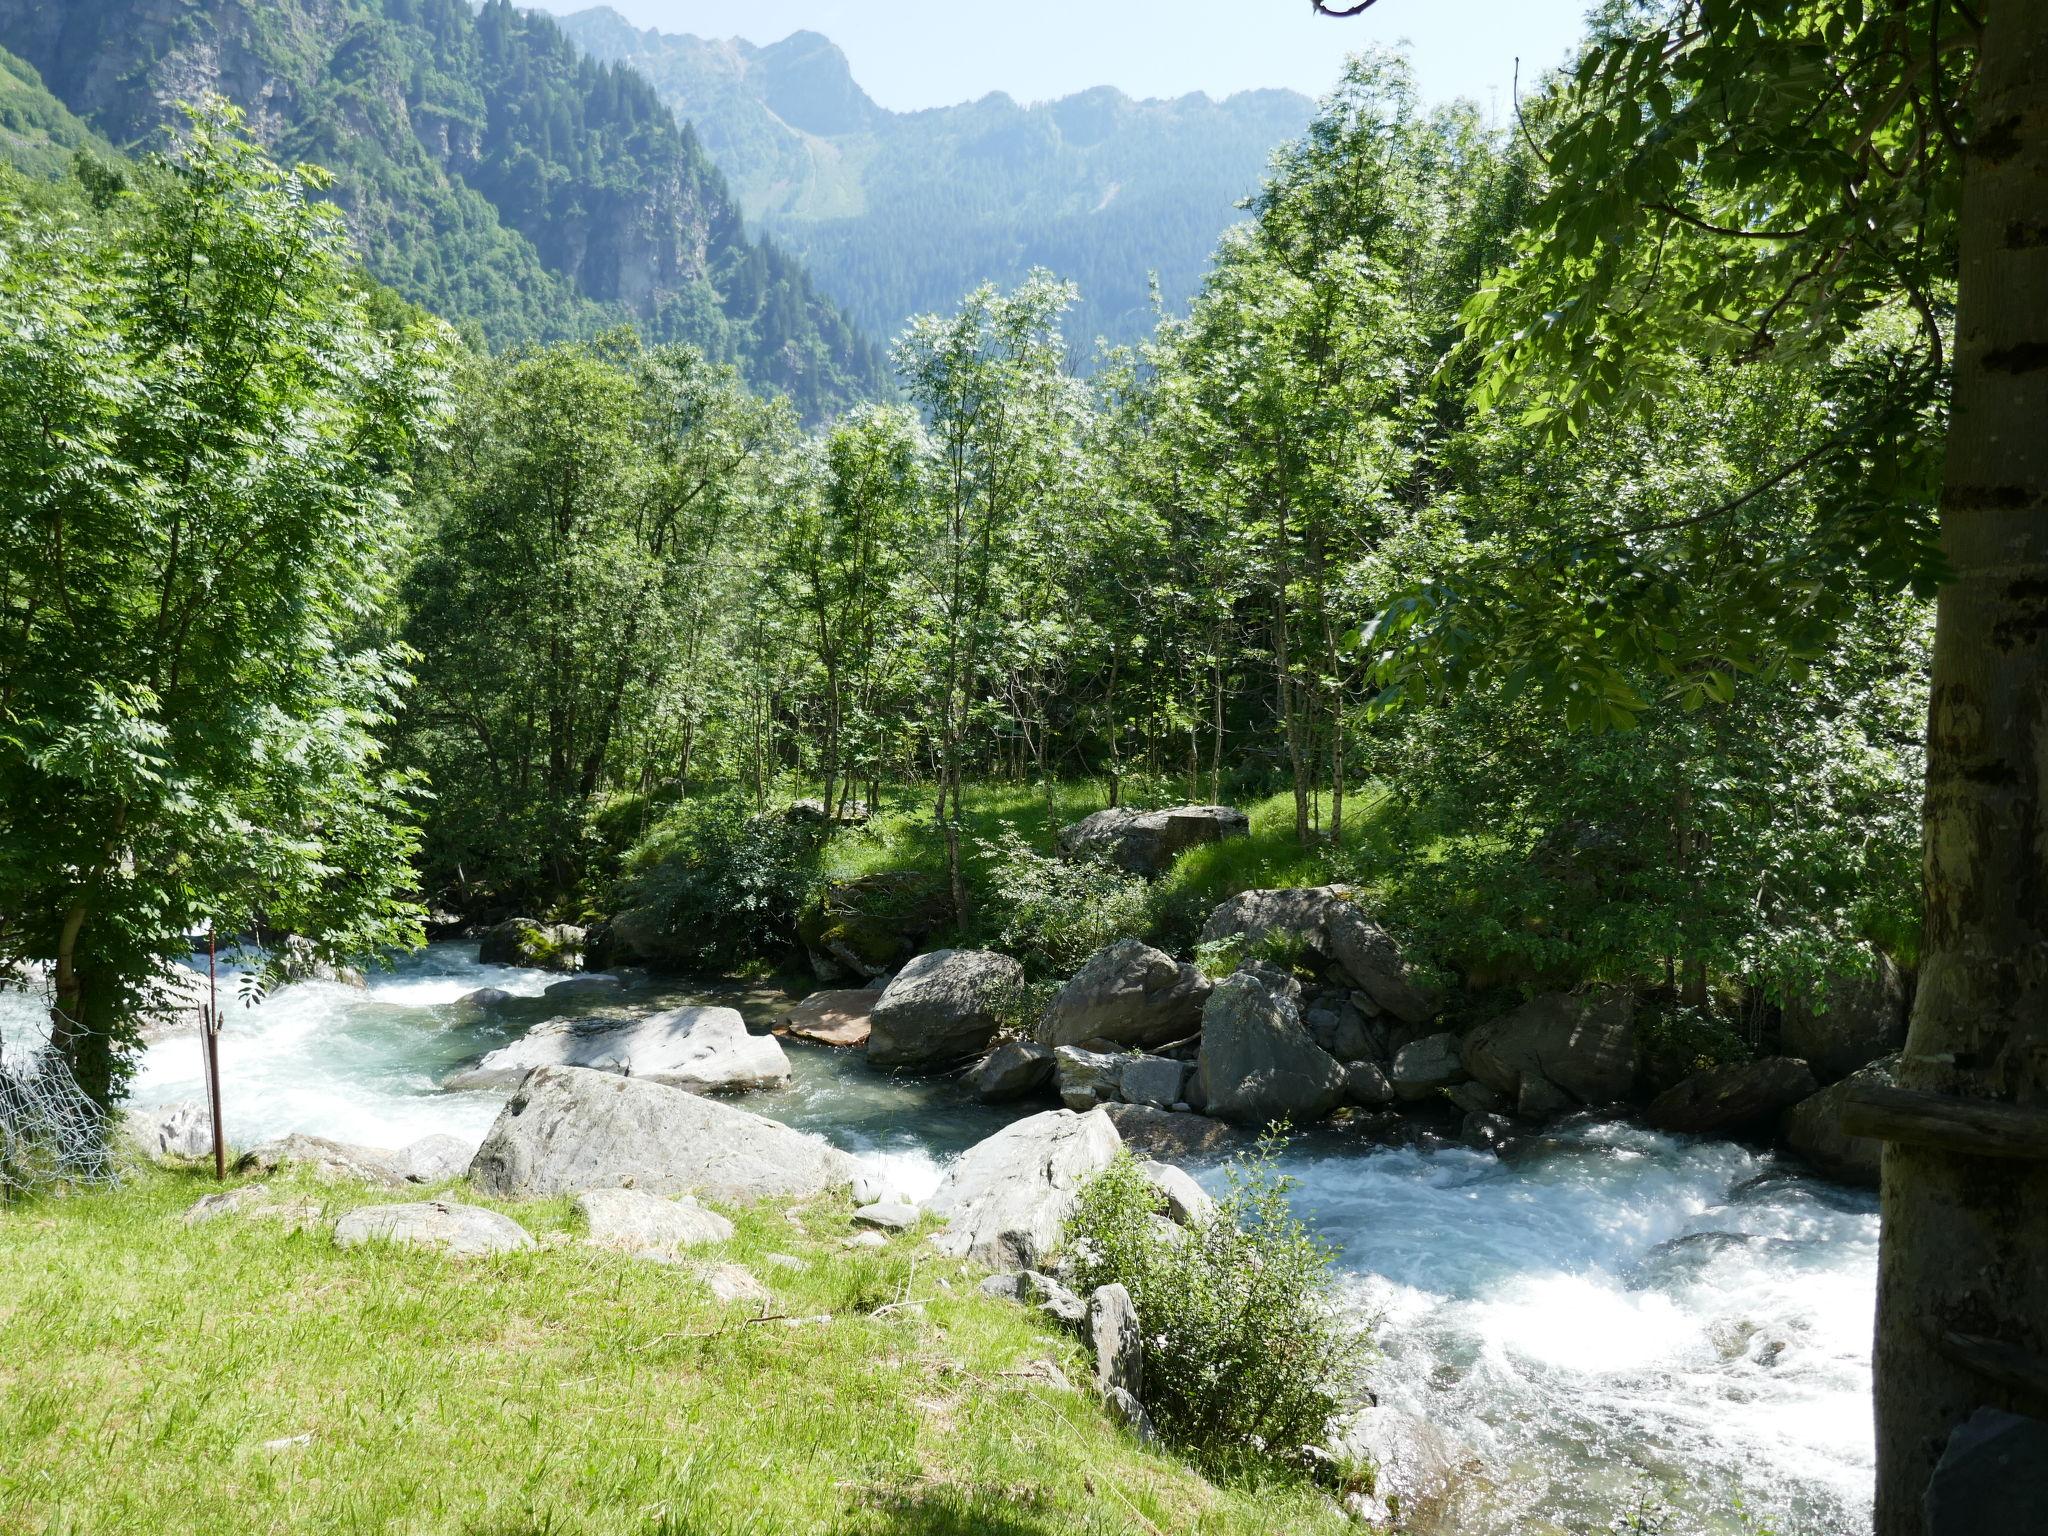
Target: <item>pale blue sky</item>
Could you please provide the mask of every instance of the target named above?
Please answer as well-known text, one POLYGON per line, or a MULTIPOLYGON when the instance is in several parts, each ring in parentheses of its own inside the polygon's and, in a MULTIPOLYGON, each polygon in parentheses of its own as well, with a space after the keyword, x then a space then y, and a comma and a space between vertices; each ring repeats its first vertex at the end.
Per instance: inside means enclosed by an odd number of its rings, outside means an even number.
MULTIPOLYGON (((1170 96, 1203 89, 1216 96, 1250 87, 1285 86, 1316 96, 1332 85, 1343 54, 1367 45, 1409 40, 1423 91, 1432 101, 1462 95, 1504 112, 1517 55, 1525 82, 1563 59, 1580 31, 1588 0, 1382 0, 1357 20, 1339 21, 1315 16, 1307 0, 1011 0, 1002 4, 964 0, 608 0, 639 26, 770 43, 802 27, 829 34, 850 56, 857 79, 880 104, 900 110, 948 104, 999 89, 1024 100, 1042 100, 1105 83, 1139 96, 1170 96)), ((527 0, 557 13, 583 9, 591 0, 527 0)))

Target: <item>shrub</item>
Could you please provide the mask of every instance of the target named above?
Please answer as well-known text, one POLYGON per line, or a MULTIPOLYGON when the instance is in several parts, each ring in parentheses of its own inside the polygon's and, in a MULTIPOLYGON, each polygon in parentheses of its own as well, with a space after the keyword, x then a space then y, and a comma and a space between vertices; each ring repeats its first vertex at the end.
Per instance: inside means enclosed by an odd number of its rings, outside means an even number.
POLYGON ((830 828, 809 818, 752 814, 746 797, 730 793, 686 802, 666 815, 628 854, 618 892, 620 910, 634 913, 636 929, 659 937, 663 959, 679 966, 730 969, 774 958, 794 944, 798 916, 816 886, 820 850, 830 828))
POLYGON ((1082 1291, 1121 1282, 1131 1294, 1145 1340, 1143 1400, 1161 1434, 1212 1470, 1227 1474, 1298 1461, 1300 1449, 1321 1439, 1345 1384, 1364 1362, 1366 1340, 1344 1320, 1336 1304, 1332 1249, 1293 1215, 1287 1200, 1293 1183, 1278 1170, 1279 1140, 1269 1139, 1230 1168, 1228 1190, 1210 1219, 1170 1236, 1154 1220, 1156 1196, 1128 1151, 1083 1186, 1068 1229, 1075 1279, 1082 1291))
POLYGON ((1149 891, 1145 881, 1095 858, 1058 859, 1033 851, 1013 829, 1007 828, 993 841, 980 844, 987 894, 981 918, 994 946, 1018 959, 1033 975, 1069 975, 1097 950, 1119 938, 1147 931, 1149 891))

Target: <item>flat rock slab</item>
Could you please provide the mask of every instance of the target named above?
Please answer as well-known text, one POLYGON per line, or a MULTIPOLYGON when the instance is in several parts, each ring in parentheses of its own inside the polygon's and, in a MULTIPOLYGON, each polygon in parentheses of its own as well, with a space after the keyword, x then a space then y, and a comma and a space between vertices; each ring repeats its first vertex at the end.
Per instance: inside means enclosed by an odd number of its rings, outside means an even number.
POLYGON ((238 1171, 272 1173, 290 1165, 305 1168, 321 1179, 351 1180, 399 1189, 412 1182, 410 1160, 400 1151, 347 1144, 320 1137, 293 1134, 258 1145, 235 1163, 238 1171))
POLYGON ((732 1222, 687 1197, 672 1199, 634 1189, 592 1189, 577 1194, 574 1203, 588 1226, 588 1243, 655 1262, 673 1262, 684 1249, 730 1240, 734 1232, 732 1222))
POLYGON ((854 1212, 852 1219, 856 1224, 888 1231, 901 1231, 916 1225, 921 1213, 916 1205, 897 1202, 882 1202, 864 1206, 854 1212))
POLYGON ((733 1106, 655 1082, 572 1067, 537 1068, 509 1099, 471 1165, 469 1177, 480 1188, 500 1195, 541 1196, 629 1186, 653 1194, 696 1194, 720 1201, 749 1201, 769 1197, 804 1198, 850 1187, 856 1172, 854 1160, 821 1140, 733 1106))
POLYGON ((1251 1145, 1251 1136, 1226 1122, 1191 1112, 1162 1110, 1142 1105, 1118 1104, 1103 1107, 1124 1140, 1136 1152, 1167 1158, 1221 1157, 1251 1145))
POLYGON ((882 994, 877 988, 827 990, 813 993, 778 1021, 776 1032, 830 1046, 852 1049, 867 1043, 872 1028, 871 1015, 882 994))
POLYGON ((534 1247, 534 1239, 516 1222, 496 1211, 438 1200, 366 1207, 348 1213, 335 1226, 336 1245, 347 1249, 374 1241, 431 1248, 453 1257, 474 1257, 534 1247))
POLYGON ((614 1073, 701 1093, 744 1091, 785 1086, 790 1078, 789 1063, 779 1043, 770 1037, 751 1035, 738 1011, 724 1007, 682 1007, 623 1022, 607 1020, 559 1020, 537 1026, 524 1037, 486 1055, 477 1066, 451 1076, 443 1086, 453 1089, 513 1087, 542 1066, 583 1068, 614 1073))

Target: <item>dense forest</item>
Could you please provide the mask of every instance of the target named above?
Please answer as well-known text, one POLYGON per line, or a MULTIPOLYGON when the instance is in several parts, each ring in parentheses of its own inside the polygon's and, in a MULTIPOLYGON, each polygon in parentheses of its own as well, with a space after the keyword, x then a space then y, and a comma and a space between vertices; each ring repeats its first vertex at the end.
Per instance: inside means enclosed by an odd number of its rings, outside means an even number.
POLYGON ((767 46, 637 29, 608 7, 563 16, 560 26, 589 56, 643 73, 724 171, 747 214, 800 255, 821 289, 871 334, 894 337, 915 314, 948 308, 980 281, 1013 286, 1037 266, 1055 271, 1080 289, 1066 322, 1074 339, 1132 345, 1150 335, 1157 318, 1152 279, 1167 306, 1179 308, 1195 293, 1220 232, 1239 217, 1238 205, 1257 189, 1271 148, 1303 131, 1314 104, 1290 90, 1248 91, 1218 102, 1202 95, 1138 102, 1108 87, 1029 106, 998 92, 975 102, 905 113, 886 110, 864 94, 842 52, 826 36, 804 31, 767 46))
POLYGON ((886 372, 791 260, 747 239, 725 186, 649 85, 499 0, 47 6, 0 0, 0 125, 19 168, 0 178, 0 966, 48 970, 57 1052, 95 1102, 117 1101, 167 968, 200 929, 296 938, 296 963, 339 966, 501 918, 585 926, 599 955, 701 975, 754 976, 865 942, 855 888, 917 942, 998 949, 1020 1018, 1114 940, 1230 963, 1216 988, 1302 992, 1289 954, 1209 931, 1218 895, 1335 885, 1370 916, 1456 1059, 1459 1031, 1537 993, 1612 987, 1643 1009, 1644 1071, 1673 1086, 1776 1052, 1786 1021, 1872 983, 1914 989, 1912 1033, 1860 1135, 1885 1138, 1879 1340, 1878 1532, 1908 1536, 1939 1451, 1971 1406, 2038 1408, 2042 1318, 2041 774, 2044 536, 2041 9, 1751 0, 1604 10, 1574 68, 1544 80, 1502 132, 1469 104, 1426 106, 1399 55, 1357 54, 1213 252, 1194 296, 1124 347, 1083 340, 1069 272, 982 283, 902 330, 886 372), (1218 847, 1221 888, 1147 882, 1058 842, 1080 809, 1247 805, 1264 836, 1218 847))
POLYGON ((318 163, 330 176, 317 191, 345 210, 352 239, 372 275, 493 347, 586 337, 630 321, 652 340, 685 342, 738 367, 755 387, 787 394, 809 418, 874 391, 880 381, 879 352, 814 288, 802 266, 773 243, 750 238, 720 172, 639 75, 584 59, 548 18, 496 1, 476 9, 460 0, 294 0, 288 5, 230 3, 153 6, 122 0, 59 6, 12 0, 0 7, 0 43, 22 57, 66 107, 116 146, 151 146, 176 122, 174 103, 217 90, 248 110, 250 128, 281 161, 318 163))

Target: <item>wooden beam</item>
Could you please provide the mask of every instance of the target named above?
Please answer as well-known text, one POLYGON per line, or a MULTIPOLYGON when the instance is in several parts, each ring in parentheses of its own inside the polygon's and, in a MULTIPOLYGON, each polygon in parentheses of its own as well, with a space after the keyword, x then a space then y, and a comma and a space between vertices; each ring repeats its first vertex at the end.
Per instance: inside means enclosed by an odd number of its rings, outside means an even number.
POLYGON ((2048 1111, 2000 1102, 1872 1085, 1851 1092, 1842 1111, 1842 1127, 1849 1135, 1931 1147, 1967 1155, 2048 1161, 2048 1111))

